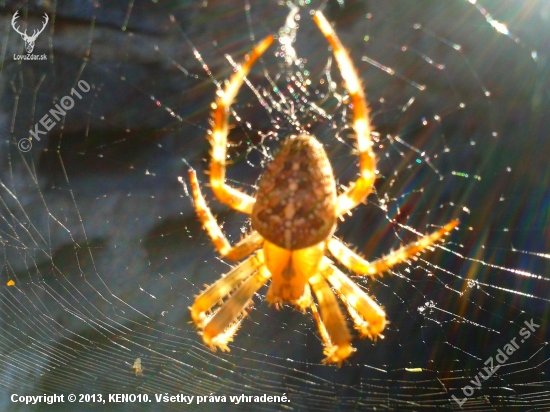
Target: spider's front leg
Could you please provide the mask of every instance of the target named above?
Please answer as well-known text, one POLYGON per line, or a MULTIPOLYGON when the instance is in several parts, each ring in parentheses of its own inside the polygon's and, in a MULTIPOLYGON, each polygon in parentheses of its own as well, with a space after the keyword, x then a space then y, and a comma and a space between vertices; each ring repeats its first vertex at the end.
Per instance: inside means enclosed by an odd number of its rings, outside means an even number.
POLYGON ((245 309, 251 300, 253 295, 267 282, 271 276, 270 272, 262 265, 256 273, 245 281, 204 327, 203 334, 203 342, 215 350, 216 346, 225 351, 229 351, 227 344, 231 341, 242 320, 246 315, 245 309))
POLYGON ((197 297, 192 307, 190 307, 192 319, 197 327, 203 329, 210 322, 211 316, 206 315, 225 298, 240 284, 253 274, 264 263, 263 252, 257 254, 250 257, 235 267, 228 273, 211 285, 197 297))
POLYGON ((190 309, 193 320, 198 327, 203 329, 202 334, 204 343, 214 350, 219 347, 222 351, 229 351, 228 343, 232 341, 233 337, 246 314, 244 310, 248 305, 253 295, 272 276, 264 265, 262 252, 260 251, 233 269, 224 277, 220 279, 201 294, 190 309), (214 314, 208 315, 207 313, 229 295, 230 296, 214 314), (232 295, 231 292, 238 286, 237 290, 232 295))
POLYGON ((384 330, 386 323, 386 315, 382 308, 364 292, 350 279, 333 264, 326 256, 323 260, 328 269, 322 272, 323 276, 327 279, 347 308, 356 328, 360 333, 362 337, 366 336, 374 340, 378 337, 384 338, 380 333, 384 330))
POLYGON ((189 173, 195 209, 200 220, 221 256, 233 260, 240 260, 259 248, 263 242, 263 237, 254 231, 239 242, 236 246, 232 247, 219 226, 207 205, 199 186, 195 170, 191 169, 189 173))
POLYGON ((352 186, 337 198, 336 212, 337 216, 341 216, 359 204, 371 193, 375 178, 376 162, 374 153, 372 149, 372 142, 370 137, 371 129, 369 117, 369 112, 362 87, 351 59, 329 23, 321 12, 317 11, 314 16, 315 21, 331 46, 347 90, 350 95, 354 119, 353 126, 356 134, 359 159, 360 176, 352 186))
POLYGON ((320 316, 313 302, 311 304, 311 308, 314 316, 317 322, 319 331, 325 347, 324 353, 327 357, 322 361, 325 363, 333 363, 339 365, 356 350, 350 345, 351 337, 335 295, 325 280, 326 275, 323 272, 332 270, 329 266, 325 265, 320 272, 310 277, 308 280, 319 304, 320 316))
POLYGON ((273 36, 269 36, 254 48, 243 64, 237 68, 237 70, 230 79, 224 90, 218 92, 218 97, 213 105, 213 131, 211 139, 212 149, 212 159, 210 167, 210 179, 213 192, 220 201, 237 210, 247 214, 251 214, 255 202, 254 198, 231 187, 225 183, 225 170, 227 139, 228 133, 229 109, 235 98, 245 78, 256 61, 273 42, 273 36))

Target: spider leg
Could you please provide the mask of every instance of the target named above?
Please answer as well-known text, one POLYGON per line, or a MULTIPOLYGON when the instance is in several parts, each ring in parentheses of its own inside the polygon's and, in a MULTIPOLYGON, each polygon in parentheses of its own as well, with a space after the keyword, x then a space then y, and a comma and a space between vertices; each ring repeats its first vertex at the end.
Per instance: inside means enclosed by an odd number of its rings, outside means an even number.
POLYGON ((328 240, 327 246, 333 256, 347 268, 361 275, 375 276, 406 260, 417 255, 436 242, 460 223, 456 220, 449 223, 437 231, 422 237, 415 242, 400 248, 381 258, 370 263, 351 250, 341 241, 334 237, 328 240))
POLYGON ((258 253, 250 257, 235 267, 223 277, 210 286, 197 297, 192 307, 190 307, 192 319, 198 328, 204 328, 209 321, 210 317, 206 314, 224 298, 230 294, 240 283, 249 277, 264 263, 263 252, 259 251, 258 253))
POLYGON ((349 313, 353 320, 355 327, 360 333, 362 337, 368 336, 369 338, 374 339, 378 336, 383 337, 380 333, 384 330, 386 322, 385 313, 379 305, 364 292, 359 287, 359 286, 350 279, 336 267, 332 263, 328 258, 324 257, 323 260, 328 266, 330 270, 326 270, 322 274, 327 279, 347 308, 349 313))
MULTIPOLYGON (((319 305, 320 313, 320 317, 314 302, 311 303, 311 308, 314 316, 317 322, 319 331, 325 347, 324 352, 326 358, 322 361, 325 363, 336 363, 339 367, 343 361, 352 354, 355 350, 350 344, 351 336, 335 296, 325 279, 325 274, 318 273, 309 278, 309 282, 313 290, 319 305)), ((329 266, 320 270, 322 271, 331 270, 329 266)))
POLYGON ((218 347, 224 351, 229 351, 227 344, 233 340, 233 336, 246 315, 245 309, 248 305, 253 295, 272 275, 263 264, 254 275, 248 278, 224 304, 206 324, 203 330, 203 339, 204 343, 214 350, 218 347))
POLYGON ((217 250, 222 256, 232 260, 240 260, 249 255, 263 244, 263 239, 255 230, 250 234, 241 240, 236 246, 232 247, 219 226, 207 205, 199 186, 195 170, 191 169, 189 173, 195 208, 198 216, 203 225, 213 242, 217 250))
POLYGON ((336 212, 337 216, 341 216, 359 204, 371 193, 375 178, 376 162, 372 147, 372 142, 370 137, 371 129, 369 117, 369 111, 361 84, 348 53, 343 46, 329 23, 321 12, 317 11, 314 16, 315 21, 331 46, 351 99, 353 110, 354 121, 353 125, 356 133, 360 175, 354 184, 343 193, 339 195, 337 199, 336 212))
POLYGON ((254 198, 231 187, 225 183, 225 168, 229 113, 229 109, 237 94, 245 78, 249 72, 252 66, 271 44, 273 40, 273 36, 268 36, 252 50, 251 54, 247 56, 245 61, 232 76, 224 90, 219 92, 216 101, 213 105, 213 132, 211 140, 212 148, 212 159, 210 167, 210 179, 213 192, 220 201, 237 210, 247 214, 251 214, 255 202, 254 198))

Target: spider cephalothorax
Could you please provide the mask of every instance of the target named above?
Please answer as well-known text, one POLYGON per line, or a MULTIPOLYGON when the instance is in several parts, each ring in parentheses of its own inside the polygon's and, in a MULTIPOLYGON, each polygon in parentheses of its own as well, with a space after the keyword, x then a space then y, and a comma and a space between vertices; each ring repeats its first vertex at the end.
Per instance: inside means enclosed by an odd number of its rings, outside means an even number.
POLYGON ((251 255, 199 295, 191 308, 191 316, 197 327, 202 329, 203 341, 213 349, 228 350, 228 345, 246 314, 245 310, 255 292, 271 278, 271 282, 266 298, 271 303, 278 305, 284 303, 292 304, 302 310, 310 308, 316 320, 325 349, 326 362, 339 364, 353 352, 350 334, 336 298, 340 298, 360 335, 375 339, 385 329, 385 314, 381 307, 324 255, 328 252, 344 266, 360 275, 375 276, 402 262, 415 256, 436 242, 457 225, 457 220, 449 223, 437 231, 370 263, 355 253, 333 235, 337 218, 347 213, 365 199, 373 189, 376 165, 370 137, 371 129, 364 94, 350 58, 322 13, 316 11, 314 19, 332 47, 353 107, 353 126, 356 134, 360 173, 355 183, 338 195, 335 180, 330 163, 321 143, 309 135, 292 136, 286 139, 280 151, 262 175, 256 196, 252 197, 225 184, 225 169, 229 108, 251 67, 273 41, 271 35, 255 47, 243 65, 239 67, 213 105, 212 159, 210 169, 210 180, 213 191, 217 198, 236 210, 251 215, 253 231, 233 247, 228 242, 202 196, 194 170, 189 172, 197 214, 221 255, 232 260, 241 260, 251 255), (311 290, 317 302, 312 301, 311 290))

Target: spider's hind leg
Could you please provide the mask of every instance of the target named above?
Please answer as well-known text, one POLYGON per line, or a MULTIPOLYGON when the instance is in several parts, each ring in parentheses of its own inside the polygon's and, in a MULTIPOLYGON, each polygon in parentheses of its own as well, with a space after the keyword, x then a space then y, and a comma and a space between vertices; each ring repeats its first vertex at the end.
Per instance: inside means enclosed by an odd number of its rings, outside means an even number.
POLYGON ((372 149, 372 142, 370 137, 371 127, 368 108, 362 86, 351 59, 330 24, 321 12, 317 11, 314 16, 315 21, 331 46, 347 90, 350 96, 353 107, 353 126, 356 134, 359 162, 360 176, 350 188, 338 196, 336 210, 337 216, 341 216, 359 204, 371 193, 375 178, 376 162, 374 153, 372 149))
POLYGON ((243 64, 238 67, 236 71, 223 91, 218 92, 218 97, 213 105, 213 119, 214 125, 211 139, 212 149, 212 158, 210 168, 210 180, 213 192, 220 201, 237 210, 247 214, 251 214, 255 202, 254 198, 226 184, 225 179, 225 169, 229 114, 229 109, 250 69, 255 62, 273 42, 273 36, 269 36, 254 48, 243 64))

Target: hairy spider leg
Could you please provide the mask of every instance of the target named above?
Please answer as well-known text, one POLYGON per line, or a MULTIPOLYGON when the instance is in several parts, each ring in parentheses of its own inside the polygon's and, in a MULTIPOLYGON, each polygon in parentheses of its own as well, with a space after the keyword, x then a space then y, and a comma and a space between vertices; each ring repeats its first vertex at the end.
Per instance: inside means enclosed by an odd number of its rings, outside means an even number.
POLYGON ((226 184, 225 179, 225 173, 226 151, 228 131, 229 109, 235 98, 245 78, 256 61, 273 42, 273 36, 268 36, 254 48, 250 54, 246 57, 245 61, 241 66, 237 67, 236 71, 231 77, 228 84, 223 91, 219 91, 216 102, 212 104, 213 112, 213 133, 211 138, 212 152, 212 159, 210 167, 210 180, 212 189, 217 198, 222 202, 236 210, 247 214, 251 214, 256 199, 226 184))
POLYGON ((314 302, 312 302, 310 307, 317 322, 319 331, 325 348, 324 353, 327 357, 322 361, 325 363, 334 363, 340 366, 343 361, 352 354, 355 350, 351 345, 351 336, 342 313, 338 304, 336 297, 325 279, 325 275, 320 273, 326 270, 330 270, 329 266, 325 266, 317 273, 309 278, 309 283, 314 293, 319 306, 320 317, 314 302))
POLYGON ((414 257, 436 242, 458 225, 458 220, 454 220, 435 232, 426 235, 411 244, 402 247, 381 258, 370 263, 351 250, 340 240, 334 237, 327 241, 327 245, 332 255, 346 267, 359 275, 365 275, 374 276, 388 270, 395 265, 414 257))
POLYGON ((242 321, 247 314, 244 309, 248 306, 254 294, 270 279, 271 275, 265 266, 261 265, 255 274, 248 278, 229 298, 210 320, 203 329, 203 339, 204 343, 214 350, 218 347, 223 351, 229 351, 227 344, 233 340, 233 337, 242 321))
POLYGON ((329 259, 325 257, 324 262, 329 268, 321 273, 327 279, 345 305, 352 319, 356 329, 358 330, 362 337, 368 337, 374 340, 379 336, 383 338, 380 334, 384 329, 386 324, 385 311, 355 283, 335 266, 329 259))
POLYGON ((207 314, 213 307, 217 305, 235 289, 240 284, 254 273, 258 268, 264 264, 263 251, 259 250, 258 253, 250 257, 232 269, 227 274, 211 285, 197 297, 193 305, 190 309, 192 319, 198 328, 203 328, 210 320, 212 316, 207 314))
POLYGON ((348 90, 353 108, 354 121, 353 125, 356 135, 360 174, 357 180, 343 193, 337 197, 336 213, 338 217, 351 210, 361 202, 371 193, 375 179, 376 161, 372 146, 372 142, 370 137, 371 129, 369 118, 369 111, 361 84, 349 55, 341 43, 330 24, 321 12, 317 11, 314 16, 315 21, 332 48, 347 90, 348 90))
POLYGON ((189 174, 195 208, 198 216, 201 222, 221 256, 233 260, 241 260, 262 246, 264 238, 255 231, 254 231, 240 241, 233 247, 231 246, 207 205, 199 186, 195 170, 191 169, 189 174))

